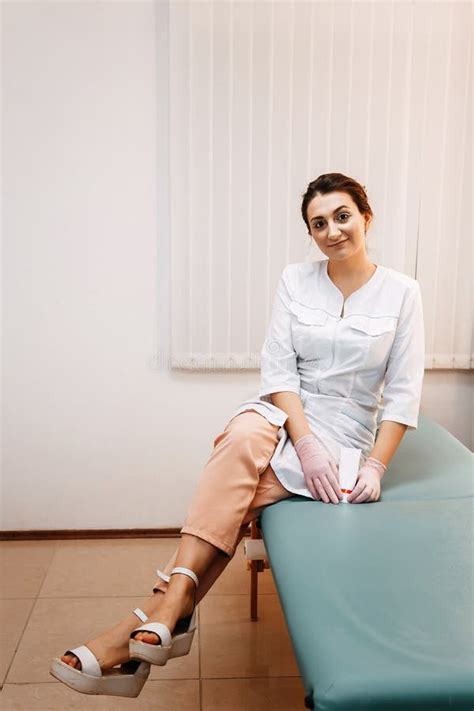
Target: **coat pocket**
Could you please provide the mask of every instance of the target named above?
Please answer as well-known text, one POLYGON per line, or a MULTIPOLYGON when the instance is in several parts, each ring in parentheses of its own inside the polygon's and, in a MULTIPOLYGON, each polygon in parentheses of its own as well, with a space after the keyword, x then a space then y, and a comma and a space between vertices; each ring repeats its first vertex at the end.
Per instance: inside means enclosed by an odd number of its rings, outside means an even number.
POLYGON ((290 310, 296 317, 300 323, 310 325, 325 325, 328 318, 327 312, 321 309, 307 306, 297 301, 291 301, 289 306, 290 310))
POLYGON ((352 331, 355 342, 359 344, 364 354, 365 367, 377 367, 382 365, 388 357, 392 346, 396 331, 398 320, 396 317, 386 316, 381 317, 360 315, 355 315, 347 317, 348 325, 352 331))
POLYGON ((313 361, 318 361, 323 360, 331 356, 332 350, 332 334, 331 323, 327 312, 319 308, 314 308, 294 300, 290 302, 289 309, 293 315, 292 324, 292 336, 294 349, 299 357, 304 360, 313 361))

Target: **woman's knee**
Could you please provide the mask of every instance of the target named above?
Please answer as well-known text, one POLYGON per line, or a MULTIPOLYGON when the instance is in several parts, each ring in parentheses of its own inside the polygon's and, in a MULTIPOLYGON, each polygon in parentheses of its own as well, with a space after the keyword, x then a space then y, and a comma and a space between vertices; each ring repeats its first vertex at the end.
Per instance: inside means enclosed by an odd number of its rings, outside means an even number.
POLYGON ((264 440, 270 437, 277 439, 278 426, 271 423, 262 415, 255 411, 244 411, 231 419, 222 433, 216 438, 215 442, 225 435, 230 437, 236 441, 247 441, 253 439, 257 440, 262 439, 264 440))
POLYGON ((269 422, 259 413, 246 411, 232 418, 223 432, 218 435, 214 441, 214 450, 218 449, 230 457, 247 460, 251 459, 259 471, 266 466, 278 443, 278 433, 279 427, 269 422))

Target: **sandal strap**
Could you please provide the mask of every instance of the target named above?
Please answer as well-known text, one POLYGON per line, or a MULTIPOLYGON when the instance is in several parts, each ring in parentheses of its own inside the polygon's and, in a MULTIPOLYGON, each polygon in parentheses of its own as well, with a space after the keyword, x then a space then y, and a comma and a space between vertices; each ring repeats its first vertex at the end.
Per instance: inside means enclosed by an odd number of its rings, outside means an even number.
POLYGON ((172 575, 176 573, 181 573, 186 575, 191 578, 192 578, 195 583, 196 587, 199 585, 199 581, 197 576, 193 571, 188 568, 184 567, 176 567, 174 568, 173 568, 170 575, 172 575))
POLYGON ((148 616, 139 608, 138 607, 133 610, 133 613, 137 615, 137 616, 142 622, 146 622, 148 620, 148 616))
POLYGON ((156 571, 159 578, 160 578, 166 582, 169 582, 170 580, 170 576, 166 575, 164 572, 157 569, 156 571))
POLYGON ((96 657, 87 646, 83 645, 70 650, 67 650, 65 654, 73 654, 81 661, 81 671, 86 674, 98 678, 102 677, 102 672, 96 657))
POLYGON ((162 623, 158 622, 152 622, 142 625, 131 632, 131 636, 138 632, 151 632, 157 634, 160 638, 161 642, 161 646, 168 647, 171 645, 171 635, 170 631, 168 627, 162 623))

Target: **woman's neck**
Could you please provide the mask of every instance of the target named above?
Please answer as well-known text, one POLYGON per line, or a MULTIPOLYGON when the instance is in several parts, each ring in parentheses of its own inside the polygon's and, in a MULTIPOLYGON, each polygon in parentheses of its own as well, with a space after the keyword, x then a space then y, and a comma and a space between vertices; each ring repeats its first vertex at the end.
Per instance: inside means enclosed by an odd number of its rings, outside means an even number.
POLYGON ((347 284, 356 284, 362 280, 367 280, 375 271, 377 266, 371 262, 366 253, 361 255, 357 254, 343 261, 333 260, 329 260, 327 271, 329 276, 333 282, 337 282, 347 284))

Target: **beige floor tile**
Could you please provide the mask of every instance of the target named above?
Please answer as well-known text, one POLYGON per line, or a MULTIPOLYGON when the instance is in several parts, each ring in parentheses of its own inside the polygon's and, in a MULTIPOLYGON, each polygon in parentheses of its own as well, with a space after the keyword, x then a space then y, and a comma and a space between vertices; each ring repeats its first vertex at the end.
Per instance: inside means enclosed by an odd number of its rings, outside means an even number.
POLYGON ((78 693, 59 682, 55 683, 35 684, 6 684, 0 694, 0 704, 2 711, 68 711, 72 710, 99 711, 200 711, 199 690, 199 680, 182 680, 178 682, 166 681, 154 681, 148 680, 139 697, 130 699, 117 697, 103 696, 95 696, 78 693))
POLYGON ((52 560, 56 545, 56 541, 1 541, 0 546, 0 598, 31 598, 37 595, 49 566, 52 560))
POLYGON ((300 711, 305 708, 304 703, 305 692, 300 678, 267 678, 263 679, 248 679, 202 680, 202 711, 300 711))
POLYGON ((27 620, 34 602, 34 600, 19 599, 19 600, 8 599, 0 600, 0 685, 4 681, 8 668, 13 657, 27 620))
MULTIPOLYGON (((247 569, 247 562, 244 552, 244 540, 240 542, 233 559, 229 562, 224 571, 209 591, 208 595, 221 594, 235 594, 250 595, 250 573, 247 569)), ((275 585, 272 574, 271 569, 266 569, 258 575, 258 595, 272 594, 276 593, 275 585)))
POLYGON ((299 676, 298 670, 277 595, 268 595, 262 596, 259 612, 259 620, 255 622, 250 621, 247 599, 241 595, 215 595, 204 598, 200 605, 200 624, 201 678, 266 677, 299 676))
POLYGON ((175 550, 180 539, 123 539, 58 541, 57 549, 39 595, 41 597, 122 597, 151 595, 153 586, 157 578, 156 568, 162 569, 175 550))
MULTIPOLYGON (((143 597, 129 598, 63 599, 37 599, 6 680, 9 683, 30 683, 49 682, 52 678, 48 672, 52 658, 60 656, 69 648, 79 646, 115 624, 143 601, 143 597)), ((162 670, 153 670, 153 676, 195 679, 199 677, 199 637, 196 635, 190 654, 168 665, 166 673, 162 670)))
MULTIPOLYGON (((179 544, 179 538, 167 539, 135 539, 58 541, 56 553, 51 563, 49 570, 39 593, 39 597, 100 597, 146 595, 151 594, 153 585, 156 580, 156 567, 163 569, 179 544)), ((249 595, 250 579, 242 541, 239 545, 235 555, 207 594, 236 594, 249 595)), ((272 594, 276 592, 271 570, 267 569, 258 575, 259 595, 272 594)))

